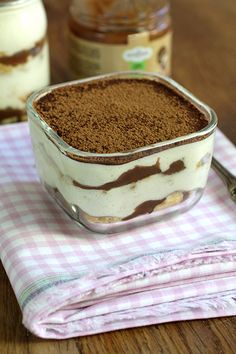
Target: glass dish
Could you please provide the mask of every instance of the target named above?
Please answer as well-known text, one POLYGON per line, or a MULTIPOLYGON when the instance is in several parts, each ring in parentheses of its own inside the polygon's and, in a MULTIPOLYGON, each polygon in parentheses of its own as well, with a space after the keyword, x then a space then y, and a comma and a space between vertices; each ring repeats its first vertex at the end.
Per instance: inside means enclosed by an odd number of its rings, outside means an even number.
POLYGON ((217 123, 217 117, 213 110, 196 98, 188 91, 171 79, 155 74, 139 72, 121 72, 47 87, 35 93, 28 99, 27 108, 30 130, 38 174, 42 183, 53 198, 66 212, 73 219, 90 230, 101 233, 109 233, 118 232, 154 222, 161 221, 166 218, 183 212, 189 209, 200 199, 206 185, 212 156, 214 141, 214 134, 217 123), (192 134, 125 152, 105 154, 99 154, 80 151, 68 145, 54 132, 35 110, 34 104, 38 99, 59 87, 87 82, 97 79, 111 79, 115 77, 155 80, 171 88, 203 112, 208 122, 205 128, 192 134))
POLYGON ((49 84, 50 79, 49 68, 49 56, 47 34, 47 20, 45 8, 42 0, 0 0, 0 124, 8 124, 26 120, 26 115, 25 106, 27 98, 32 92, 49 84))

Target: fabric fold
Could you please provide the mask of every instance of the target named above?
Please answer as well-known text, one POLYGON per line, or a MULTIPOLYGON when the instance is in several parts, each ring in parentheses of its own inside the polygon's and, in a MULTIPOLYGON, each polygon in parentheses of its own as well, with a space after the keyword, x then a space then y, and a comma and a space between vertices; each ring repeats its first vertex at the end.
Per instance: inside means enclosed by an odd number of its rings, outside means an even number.
MULTIPOLYGON (((179 320, 236 315, 236 206, 230 199, 226 188, 215 173, 211 171, 206 191, 198 204, 188 212, 173 219, 115 235, 97 235, 79 227, 61 210, 47 194, 37 179, 27 125, 23 123, 0 128, 0 251, 1 259, 22 311, 24 324, 32 333, 45 338, 66 338, 137 326, 147 325, 179 320)), ((232 172, 236 174, 236 161, 235 148, 224 136, 221 132, 217 130, 215 154, 232 172)))

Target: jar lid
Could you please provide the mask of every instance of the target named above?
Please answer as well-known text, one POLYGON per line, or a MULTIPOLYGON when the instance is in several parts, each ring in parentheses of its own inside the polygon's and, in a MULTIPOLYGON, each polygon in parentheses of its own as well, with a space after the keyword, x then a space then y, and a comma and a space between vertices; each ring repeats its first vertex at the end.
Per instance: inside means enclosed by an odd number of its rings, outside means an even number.
POLYGON ((118 25, 122 26, 139 25, 151 23, 154 18, 154 21, 163 17, 169 12, 169 0, 132 0, 134 1, 126 0, 101 0, 97 1, 83 0, 73 0, 70 9, 71 16, 80 23, 90 27, 99 27, 104 24, 110 26, 110 29, 118 25))
POLYGON ((35 1, 33 0, 0 0, 0 8, 13 7, 23 5, 30 2, 35 1))

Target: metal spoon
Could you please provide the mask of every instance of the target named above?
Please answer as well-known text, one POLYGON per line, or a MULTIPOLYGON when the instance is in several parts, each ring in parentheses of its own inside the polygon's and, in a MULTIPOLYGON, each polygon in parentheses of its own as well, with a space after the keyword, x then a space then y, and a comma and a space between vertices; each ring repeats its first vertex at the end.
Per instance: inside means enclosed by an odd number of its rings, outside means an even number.
POLYGON ((222 165, 218 160, 213 157, 212 160, 212 166, 215 171, 218 175, 224 182, 226 185, 232 200, 236 203, 236 176, 235 176, 222 165))

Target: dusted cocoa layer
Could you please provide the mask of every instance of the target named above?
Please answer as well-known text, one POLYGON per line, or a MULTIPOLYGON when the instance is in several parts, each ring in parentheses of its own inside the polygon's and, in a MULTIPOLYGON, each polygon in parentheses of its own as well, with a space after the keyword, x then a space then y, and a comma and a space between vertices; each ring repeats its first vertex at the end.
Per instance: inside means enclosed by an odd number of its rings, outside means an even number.
POLYGON ((46 41, 46 37, 44 36, 43 38, 36 42, 34 46, 32 48, 23 50, 18 52, 11 55, 4 55, 0 56, 0 64, 2 64, 2 66, 15 66, 26 63, 29 57, 31 56, 33 57, 39 54, 43 47, 46 41))
POLYGON ((35 108, 39 114, 64 141, 71 146, 82 151, 93 153, 120 153, 157 143, 194 133, 204 128, 208 123, 204 114, 187 100, 172 89, 153 80, 141 79, 106 79, 62 87, 53 90, 35 102, 35 108))
MULTIPOLYGON (((74 160, 80 161, 84 163, 89 163, 107 165, 120 165, 125 164, 129 162, 137 160, 141 158, 155 154, 176 147, 187 144, 195 143, 195 142, 203 140, 209 137, 214 132, 210 132, 210 133, 185 140, 184 139, 170 144, 164 144, 163 146, 159 146, 154 148, 150 148, 137 152, 133 152, 129 154, 120 154, 116 156, 108 156, 110 157, 99 155, 101 156, 79 156, 67 151, 65 153, 68 157, 74 160)), ((52 139, 48 137, 48 138, 56 147, 59 151, 58 147, 52 139)))

